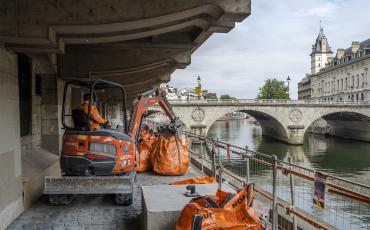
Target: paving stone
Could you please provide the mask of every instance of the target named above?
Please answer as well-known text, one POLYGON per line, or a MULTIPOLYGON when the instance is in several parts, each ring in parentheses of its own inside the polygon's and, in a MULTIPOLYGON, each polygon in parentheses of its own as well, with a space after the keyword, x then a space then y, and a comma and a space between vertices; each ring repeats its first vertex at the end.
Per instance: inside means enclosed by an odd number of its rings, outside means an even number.
POLYGON ((66 228, 64 224, 64 223, 60 224, 54 224, 53 223, 52 230, 64 230, 66 228))
POLYGON ((142 221, 142 212, 141 185, 166 184, 174 181, 192 177, 199 176, 194 170, 190 170, 186 175, 178 177, 169 177, 157 175, 151 172, 138 174, 136 178, 135 195, 134 203, 130 206, 118 206, 114 204, 114 196, 110 195, 90 196, 76 196, 69 206, 49 206, 47 196, 42 196, 34 205, 19 216, 8 228, 8 230, 17 229, 57 230, 91 229, 96 230, 115 229, 139 229, 142 221))
POLYGON ((34 223, 26 223, 28 224, 24 224, 22 227, 22 229, 27 230, 32 230, 36 229, 36 227, 34 223))

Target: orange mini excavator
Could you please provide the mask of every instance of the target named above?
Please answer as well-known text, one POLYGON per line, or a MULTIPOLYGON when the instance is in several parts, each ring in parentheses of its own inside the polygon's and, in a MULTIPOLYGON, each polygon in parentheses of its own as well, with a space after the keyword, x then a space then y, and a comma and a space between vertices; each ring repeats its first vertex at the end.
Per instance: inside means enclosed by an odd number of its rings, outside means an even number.
MULTIPOLYGON (((146 111, 154 104, 158 104, 170 118, 172 122, 176 122, 176 118, 165 97, 165 92, 161 89, 152 90, 138 96, 134 103, 129 126, 127 118, 125 91, 121 85, 111 82, 100 80, 94 81, 75 81, 67 82, 65 88, 66 88, 65 95, 70 84, 77 86, 84 86, 88 88, 91 95, 96 95, 96 91, 104 89, 118 88, 122 94, 123 110, 123 121, 124 131, 120 132, 104 127, 97 130, 93 130, 93 117, 89 115, 96 96, 90 96, 88 109, 88 113, 79 108, 72 110, 72 115, 74 127, 68 126, 65 121, 65 109, 63 109, 62 122, 65 130, 60 160, 62 172, 68 175, 91 176, 120 175, 134 170, 135 162, 134 158, 138 143, 140 129, 143 117, 146 111)), ((65 101, 62 108, 67 106, 65 101)))
POLYGON ((143 118, 148 108, 155 104, 160 106, 175 126, 179 127, 177 118, 173 112, 165 96, 165 92, 161 89, 152 90, 139 95, 133 105, 130 122, 127 121, 126 91, 122 85, 104 80, 73 80, 66 82, 64 89, 62 117, 62 125, 65 130, 63 138, 60 160, 60 165, 62 173, 62 177, 46 177, 44 194, 48 194, 50 203, 55 204, 67 204, 69 195, 78 194, 94 194, 109 193, 116 194, 116 204, 131 204, 133 197, 133 186, 135 175, 135 152, 137 148, 143 118), (122 103, 122 121, 123 131, 118 131, 104 125, 98 129, 91 114, 92 106, 98 106, 103 107, 101 101, 97 100, 98 96, 108 101, 117 100, 122 103), (81 98, 81 93, 90 93, 87 112, 80 108, 71 109, 73 102, 79 105, 81 98), (79 95, 78 101, 72 97, 73 93, 79 95))

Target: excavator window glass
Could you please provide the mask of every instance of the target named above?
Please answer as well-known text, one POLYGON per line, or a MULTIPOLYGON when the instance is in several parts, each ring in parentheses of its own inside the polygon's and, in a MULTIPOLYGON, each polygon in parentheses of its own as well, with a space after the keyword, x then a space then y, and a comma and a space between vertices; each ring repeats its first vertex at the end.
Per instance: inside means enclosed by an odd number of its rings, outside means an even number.
POLYGON ((124 127, 126 122, 124 118, 126 113, 125 91, 121 85, 111 82, 100 80, 93 81, 83 80, 73 80, 66 82, 65 89, 64 89, 62 122, 65 129, 80 131, 91 131, 97 129, 119 129, 119 131, 125 131, 124 127))

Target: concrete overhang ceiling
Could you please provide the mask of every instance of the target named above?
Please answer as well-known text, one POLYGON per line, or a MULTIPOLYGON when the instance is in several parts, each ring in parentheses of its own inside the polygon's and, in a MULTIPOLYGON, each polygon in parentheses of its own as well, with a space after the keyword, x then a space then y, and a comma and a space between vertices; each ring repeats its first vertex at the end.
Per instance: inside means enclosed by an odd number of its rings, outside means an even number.
POLYGON ((78 0, 49 1, 31 0, 5 0, 0 2, 0 10, 2 14, 0 22, 0 43, 17 52, 48 55, 55 69, 62 78, 85 78, 89 77, 109 79, 128 86, 132 83, 135 92, 139 89, 151 87, 160 83, 169 81, 169 76, 175 69, 184 68, 190 64, 190 56, 210 35, 216 32, 226 33, 234 27, 235 22, 240 22, 250 14, 250 0, 143 0, 138 1, 126 0, 78 0))

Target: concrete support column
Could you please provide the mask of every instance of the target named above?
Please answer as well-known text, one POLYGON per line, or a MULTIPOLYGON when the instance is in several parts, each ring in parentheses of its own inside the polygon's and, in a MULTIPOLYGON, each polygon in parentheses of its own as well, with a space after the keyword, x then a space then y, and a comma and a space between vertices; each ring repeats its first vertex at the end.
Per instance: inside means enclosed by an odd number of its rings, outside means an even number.
POLYGON ((123 124, 122 123, 123 116, 122 111, 122 104, 120 103, 116 104, 107 104, 103 106, 102 107, 100 110, 101 115, 107 120, 110 122, 112 128, 116 128, 117 126, 121 126, 121 128, 123 124), (106 112, 105 110, 104 107, 106 108, 106 112), (102 112, 105 111, 105 114, 102 112))
POLYGON ((42 121, 41 140, 41 146, 45 149, 58 155, 61 149, 62 137, 61 113, 62 108, 63 92, 63 81, 55 75, 42 75, 42 116, 41 123, 42 121))
POLYGON ((191 126, 190 127, 190 132, 198 135, 205 136, 207 135, 206 131, 207 129, 205 128, 208 128, 204 125, 193 125, 191 126))
POLYGON ((304 136, 305 132, 304 125, 288 125, 288 136, 286 142, 290 143, 288 144, 302 145, 304 142, 304 136))
POLYGON ((21 163, 20 125, 19 108, 18 72, 17 59, 17 55, 0 47, 0 106, 1 110, 0 115, 0 125, 1 129, 0 136, 0 229, 5 229, 23 210, 22 188, 21 177, 22 170, 21 163))

